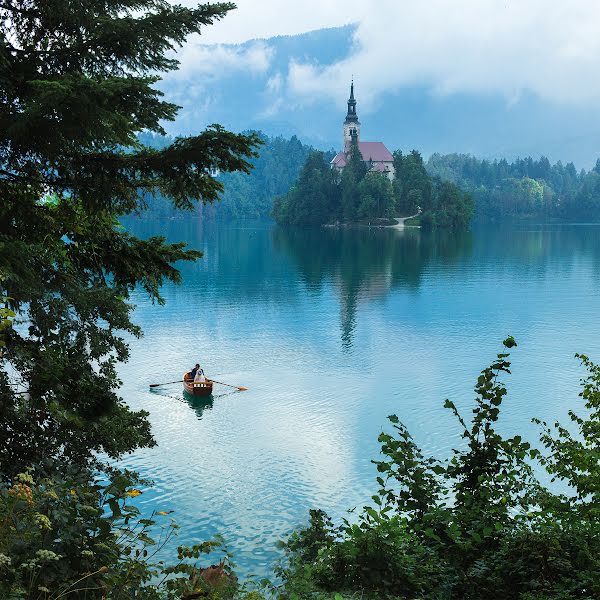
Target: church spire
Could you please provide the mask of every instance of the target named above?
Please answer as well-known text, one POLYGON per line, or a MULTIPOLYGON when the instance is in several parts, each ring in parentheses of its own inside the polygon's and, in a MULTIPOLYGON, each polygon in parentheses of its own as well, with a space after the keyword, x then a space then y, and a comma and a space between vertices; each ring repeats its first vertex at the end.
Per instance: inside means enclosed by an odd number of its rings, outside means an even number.
POLYGON ((356 111, 356 101, 354 97, 354 93, 353 78, 351 84, 350 96, 348 100, 348 111, 346 116, 345 123, 351 123, 358 122, 358 119, 356 111))
POLYGON ((360 142, 360 123, 356 111, 356 101, 354 97, 354 89, 353 78, 351 82, 350 95, 348 101, 348 111, 343 125, 344 133, 344 152, 347 152, 353 142, 360 142))

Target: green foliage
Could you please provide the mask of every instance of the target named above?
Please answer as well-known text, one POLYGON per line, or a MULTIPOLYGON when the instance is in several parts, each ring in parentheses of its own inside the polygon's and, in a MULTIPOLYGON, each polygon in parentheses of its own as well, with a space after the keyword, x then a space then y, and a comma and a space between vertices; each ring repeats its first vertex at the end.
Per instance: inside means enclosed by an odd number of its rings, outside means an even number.
POLYGON ((357 137, 353 137, 347 155, 347 163, 341 175, 341 205, 340 210, 343 221, 351 221, 356 219, 359 214, 363 200, 360 192, 359 187, 366 173, 367 168, 363 161, 358 145, 357 137))
POLYGON ((600 217, 600 174, 597 165, 591 172, 577 171, 572 163, 563 164, 559 161, 552 166, 545 156, 536 161, 531 158, 521 159, 508 163, 505 159, 490 161, 478 159, 468 155, 453 154, 445 155, 433 154, 428 161, 426 167, 430 175, 455 183, 462 189, 473 195, 475 202, 475 217, 480 220, 494 220, 506 218, 520 218, 531 217, 597 221, 600 217))
POLYGON ((566 507, 575 507, 581 513, 596 524, 600 523, 600 367, 592 362, 587 356, 577 355, 589 373, 588 377, 582 380, 582 391, 580 395, 585 405, 585 417, 580 416, 574 410, 569 410, 569 416, 576 433, 575 435, 567 428, 557 423, 553 427, 555 435, 544 421, 535 420, 545 428, 541 439, 544 445, 550 452, 548 456, 542 457, 542 461, 550 475, 567 483, 570 492, 558 497, 556 509, 560 514, 566 507))
POLYGON ((356 213, 359 218, 378 218, 393 217, 395 212, 395 201, 391 183, 389 179, 385 174, 376 172, 368 172, 358 185, 358 191, 360 202, 356 213))
POLYGON ((471 195, 462 191, 454 184, 447 182, 443 182, 435 178, 432 182, 432 204, 430 208, 423 213, 422 220, 423 225, 435 226, 447 229, 466 229, 469 225, 474 213, 474 204, 471 195))
POLYGON ((297 224, 311 224, 316 225, 325 223, 332 213, 339 211, 339 191, 336 182, 337 174, 328 165, 322 152, 313 151, 308 157, 300 172, 298 180, 286 195, 277 197, 273 206, 273 217, 280 223, 296 225, 297 224))
POLYGON ((422 157, 418 151, 414 150, 405 156, 400 150, 393 153, 396 179, 399 183, 396 190, 396 203, 399 214, 406 216, 416 214, 419 208, 424 211, 429 211, 432 207, 432 182, 426 170, 422 157))
MULTIPOLYGON (((273 208, 273 202, 276 197, 286 193, 297 179, 303 165, 312 151, 310 147, 302 143, 294 136, 289 140, 279 137, 270 138, 258 132, 256 133, 263 143, 258 155, 250 160, 253 170, 249 173, 244 172, 220 173, 216 177, 224 186, 224 191, 220 196, 219 201, 209 205, 200 204, 194 211, 196 215, 208 220, 259 219, 268 218, 273 208)), ((187 218, 189 213, 176 208, 163 196, 146 194, 144 198, 147 206, 143 216, 154 218, 187 218)), ((158 148, 170 142, 170 138, 162 136, 151 136, 145 134, 139 137, 148 145, 158 148)))
POLYGON ((333 591, 410 599, 440 599, 539 600, 549 598, 597 598, 600 594, 600 542, 598 456, 600 410, 600 367, 581 357, 590 375, 582 382, 586 416, 570 415, 578 431, 576 436, 557 423, 554 432, 546 426, 540 439, 550 453, 543 455, 517 435, 506 439, 495 430, 507 392, 499 377, 510 372, 509 349, 517 345, 511 336, 504 341, 505 350, 477 379, 475 404, 469 424, 451 400, 444 404, 457 418, 464 442, 446 461, 424 456, 396 415, 389 416, 394 432, 380 434, 382 458, 376 462, 379 488, 373 498, 374 506, 366 506, 353 523, 346 521, 336 527, 323 512, 312 513, 310 526, 292 536, 287 544, 288 562, 281 572, 286 592, 304 596, 333 591), (543 487, 535 477, 532 465, 536 461, 573 492, 557 494, 543 487))
POLYGON ((308 158, 297 182, 286 195, 278 197, 274 205, 273 216, 278 223, 286 225, 313 225, 342 222, 374 222, 381 225, 385 220, 402 215, 411 215, 423 212, 422 224, 428 228, 466 229, 474 212, 471 196, 460 191, 455 185, 432 179, 427 173, 421 155, 416 150, 405 156, 400 152, 394 152, 395 177, 392 182, 385 173, 369 170, 369 165, 362 160, 356 140, 353 140, 347 154, 347 163, 339 178, 335 169, 330 169, 331 173, 327 174, 323 155, 316 154, 308 158))
POLYGON ((155 86, 161 73, 177 67, 171 51, 188 37, 221 18, 234 6, 230 3, 212 3, 189 9, 163 0, 5 0, 0 6, 0 343, 0 597, 13 599, 106 598, 230 597, 236 585, 225 564, 205 572, 189 561, 214 548, 213 541, 180 551, 180 562, 172 567, 161 565, 153 554, 172 536, 175 526, 167 519, 158 542, 149 533, 167 514, 157 513, 145 520, 127 500, 138 495, 135 476, 103 463, 153 442, 145 411, 132 411, 118 396, 117 364, 129 356, 124 337, 142 335, 131 319, 130 293, 136 288, 160 304, 162 282, 181 280, 175 262, 197 260, 202 254, 160 237, 140 240, 119 226, 120 217, 143 211, 148 196, 163 195, 178 209, 191 209, 198 201, 213 202, 224 189, 215 172, 249 171, 260 139, 256 134, 236 135, 215 124, 194 136, 172 140, 157 147, 145 144, 142 134, 165 134, 160 122, 174 119, 178 106, 164 101, 155 86))
POLYGON ((0 5, 0 90, 0 297, 7 299, 2 315, 3 354, 0 369, 0 470, 9 476, 45 458, 58 458, 66 464, 90 465, 99 451, 111 459, 153 442, 144 411, 132 412, 117 396, 116 362, 127 360, 128 350, 122 334, 140 336, 140 330, 131 321, 130 293, 136 286, 161 303, 159 288, 164 281, 180 281, 175 262, 196 260, 201 254, 179 243, 167 244, 162 237, 139 240, 119 227, 118 217, 144 209, 143 194, 162 194, 178 208, 191 208, 197 200, 214 201, 224 187, 213 172, 249 171, 258 136, 233 134, 216 125, 193 137, 179 138, 159 148, 146 146, 138 137, 142 131, 164 134, 160 122, 174 119, 178 107, 163 100, 153 84, 160 78, 156 74, 176 68, 177 62, 165 55, 189 35, 223 17, 234 5, 222 2, 188 9, 162 0, 118 1, 8 0, 0 5))
POLYGON ((47 463, 44 467, 29 470, 16 476, 12 484, 2 479, 0 486, 0 597, 15 600, 74 598, 110 598, 116 600, 142 599, 191 598, 193 593, 227 599, 237 590, 237 582, 232 573, 228 555, 219 539, 178 549, 178 562, 168 566, 157 557, 176 532, 177 526, 168 511, 154 511, 149 518, 141 518, 139 509, 129 502, 143 492, 132 485, 141 483, 130 473, 115 473, 109 481, 94 481, 84 472, 69 468, 63 477, 56 475, 56 469, 47 463), (218 567, 202 567, 197 563, 199 558, 216 550, 225 557, 218 567), (51 475, 44 473, 50 467, 51 475))
POLYGON ((15 312, 9 308, 9 298, 4 297, 0 297, 0 303, 4 305, 0 309, 0 359, 3 355, 3 349, 6 345, 5 335, 12 326, 12 322, 15 316, 15 312))

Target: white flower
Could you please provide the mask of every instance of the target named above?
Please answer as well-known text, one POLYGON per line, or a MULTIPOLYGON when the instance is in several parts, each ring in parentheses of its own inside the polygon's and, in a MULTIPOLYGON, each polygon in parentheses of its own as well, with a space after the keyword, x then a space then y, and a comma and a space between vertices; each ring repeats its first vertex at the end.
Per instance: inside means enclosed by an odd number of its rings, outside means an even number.
POLYGON ((0 567, 4 566, 9 567, 12 563, 12 559, 8 556, 2 553, 0 553, 0 567))
POLYGON ((60 560, 61 557, 62 556, 50 550, 41 549, 36 552, 36 556, 41 560, 51 561, 55 561, 60 560))

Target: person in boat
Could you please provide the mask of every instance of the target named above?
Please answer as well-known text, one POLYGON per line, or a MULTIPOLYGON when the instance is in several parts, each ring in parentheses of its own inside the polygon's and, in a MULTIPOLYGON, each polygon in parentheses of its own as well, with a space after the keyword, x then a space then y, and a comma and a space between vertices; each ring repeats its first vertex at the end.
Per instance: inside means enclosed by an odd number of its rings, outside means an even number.
POLYGON ((200 369, 200 365, 196 364, 186 375, 186 379, 191 380, 195 380, 196 375, 199 369, 200 369))
POLYGON ((194 377, 194 382, 205 382, 206 380, 204 372, 202 368, 198 365, 197 364, 198 369, 197 367, 196 373, 194 377))

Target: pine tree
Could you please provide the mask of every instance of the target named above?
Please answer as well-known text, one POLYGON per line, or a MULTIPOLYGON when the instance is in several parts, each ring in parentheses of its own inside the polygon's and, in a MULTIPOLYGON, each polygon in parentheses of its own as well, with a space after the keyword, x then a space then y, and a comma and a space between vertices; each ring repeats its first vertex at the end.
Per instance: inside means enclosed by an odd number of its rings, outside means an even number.
POLYGON ((367 172, 367 168, 362 159, 356 136, 353 136, 347 155, 347 163, 342 173, 341 184, 342 208, 343 218, 346 222, 354 220, 359 216, 360 198, 358 187, 367 172))
POLYGON ((118 226, 118 218, 143 209, 143 194, 160 193, 171 198, 175 207, 190 208, 198 201, 214 202, 223 188, 213 173, 248 169, 258 139, 253 135, 234 135, 216 124, 193 137, 179 138, 162 149, 153 149, 139 142, 140 132, 164 133, 161 122, 175 119, 178 107, 164 100, 155 86, 160 74, 178 67, 169 52, 191 35, 225 16, 235 5, 220 2, 187 9, 162 0, 1 0, 0 11, 0 297, 9 297, 9 307, 17 313, 14 327, 4 332, 4 349, 0 371, 0 470, 9 473, 45 458, 60 458, 68 463, 88 464, 96 451, 112 457, 153 443, 145 413, 131 411, 117 395, 118 382, 115 365, 129 355, 122 333, 141 334, 130 318, 129 294, 137 285, 160 303, 159 289, 164 280, 180 281, 174 262, 198 259, 201 253, 186 249, 183 243, 167 244, 163 237, 139 240, 118 226))

